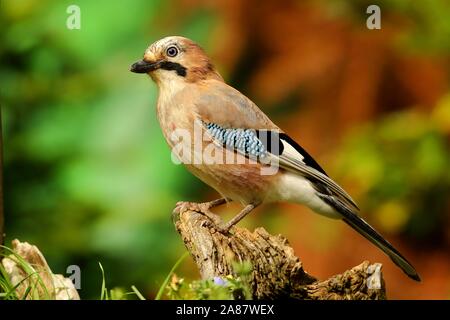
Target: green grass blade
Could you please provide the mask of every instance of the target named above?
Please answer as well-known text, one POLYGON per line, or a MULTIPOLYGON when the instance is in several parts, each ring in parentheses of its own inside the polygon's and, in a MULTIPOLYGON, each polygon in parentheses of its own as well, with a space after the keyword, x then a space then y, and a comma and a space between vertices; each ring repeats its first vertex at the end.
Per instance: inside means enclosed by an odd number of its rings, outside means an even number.
POLYGON ((160 300, 163 294, 165 288, 170 280, 171 275, 174 273, 177 268, 181 263, 188 255, 190 253, 186 252, 178 259, 178 260, 174 265, 165 279, 163 283, 160 287, 158 292, 155 298, 155 300, 160 300))
POLYGON ((141 300, 146 300, 145 298, 133 284, 131 287, 135 295, 141 300))
MULTIPOLYGON (((48 299, 46 300, 53 299, 49 292, 45 284, 38 271, 36 271, 34 267, 22 257, 13 250, 5 246, 0 246, 1 250, 2 248, 1 256, 6 257, 10 259, 15 260, 15 262, 27 275, 19 284, 28 279, 32 276, 36 276, 36 280, 34 284, 31 284, 31 294, 33 295, 33 299, 48 299), (38 286, 43 290, 43 296, 41 296, 37 293, 35 298, 33 294, 37 291, 36 290, 38 286)), ((14 292, 17 287, 16 284, 8 293, 6 297, 9 298, 11 294, 15 294, 14 292)), ((8 275, 6 275, 6 271, 1 268, 1 272, 5 279, 8 279, 8 275)), ((30 295, 30 292, 26 293, 30 295)))
POLYGON ((100 300, 106 300, 108 299, 107 294, 106 288, 105 275, 103 267, 101 263, 99 261, 98 263, 101 270, 102 276, 102 282, 101 291, 100 300))

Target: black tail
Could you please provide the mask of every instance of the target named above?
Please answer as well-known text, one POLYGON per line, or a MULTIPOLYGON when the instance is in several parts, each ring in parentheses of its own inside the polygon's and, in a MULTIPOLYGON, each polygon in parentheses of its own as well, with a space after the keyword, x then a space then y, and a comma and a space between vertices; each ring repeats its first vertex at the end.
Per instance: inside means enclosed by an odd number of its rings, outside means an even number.
POLYGON ((354 229, 374 244, 389 256, 394 263, 398 266, 411 278, 417 281, 421 281, 420 277, 415 269, 407 259, 386 240, 374 229, 360 217, 354 214, 355 218, 351 218, 345 217, 343 220, 354 229))
POLYGON ((341 201, 329 196, 321 196, 321 198, 336 209, 343 217, 343 221, 345 222, 388 255, 394 263, 398 266, 411 278, 417 281, 421 281, 418 273, 408 260, 373 228, 369 224, 356 214, 345 206, 341 201))

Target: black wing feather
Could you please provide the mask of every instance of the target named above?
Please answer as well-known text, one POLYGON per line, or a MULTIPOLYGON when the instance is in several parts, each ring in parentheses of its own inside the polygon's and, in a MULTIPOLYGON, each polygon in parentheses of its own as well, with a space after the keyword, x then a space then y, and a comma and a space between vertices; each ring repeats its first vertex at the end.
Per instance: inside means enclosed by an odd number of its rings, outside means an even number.
POLYGON ((284 133, 280 133, 280 138, 288 143, 304 157, 303 162, 307 165, 311 167, 325 175, 328 176, 324 169, 316 162, 312 156, 294 140, 284 133))

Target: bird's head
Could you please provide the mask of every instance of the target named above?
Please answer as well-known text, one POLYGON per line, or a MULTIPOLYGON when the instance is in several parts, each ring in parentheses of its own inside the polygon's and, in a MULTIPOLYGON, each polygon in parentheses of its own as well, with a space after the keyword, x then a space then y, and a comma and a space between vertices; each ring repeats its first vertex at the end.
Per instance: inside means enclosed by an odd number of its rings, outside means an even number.
POLYGON ((156 83, 159 84, 171 81, 179 81, 194 82, 201 80, 212 78, 217 79, 222 79, 201 47, 191 40, 183 37, 175 36, 170 36, 157 41, 150 45, 145 51, 143 59, 137 62, 132 65, 130 71, 137 73, 148 73, 156 83))

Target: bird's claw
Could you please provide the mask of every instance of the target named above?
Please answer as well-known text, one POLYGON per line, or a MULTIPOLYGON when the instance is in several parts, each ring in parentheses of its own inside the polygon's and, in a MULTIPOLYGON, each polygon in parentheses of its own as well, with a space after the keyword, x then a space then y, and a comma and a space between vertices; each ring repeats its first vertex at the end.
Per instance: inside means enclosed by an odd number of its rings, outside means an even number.
POLYGON ((219 216, 210 211, 211 206, 212 207, 210 202, 200 203, 179 201, 176 205, 174 212, 177 212, 179 215, 187 211, 194 211, 200 213, 201 213, 210 219, 216 226, 220 224, 222 222, 219 216))
POLYGON ((225 224, 216 224, 214 227, 216 230, 217 231, 225 235, 229 234, 229 232, 232 226, 231 226, 227 223, 225 224))
POLYGON ((174 210, 181 214, 187 211, 194 211, 202 213, 202 210, 205 208, 200 205, 202 205, 201 203, 189 202, 180 201, 176 203, 176 206, 174 210))

